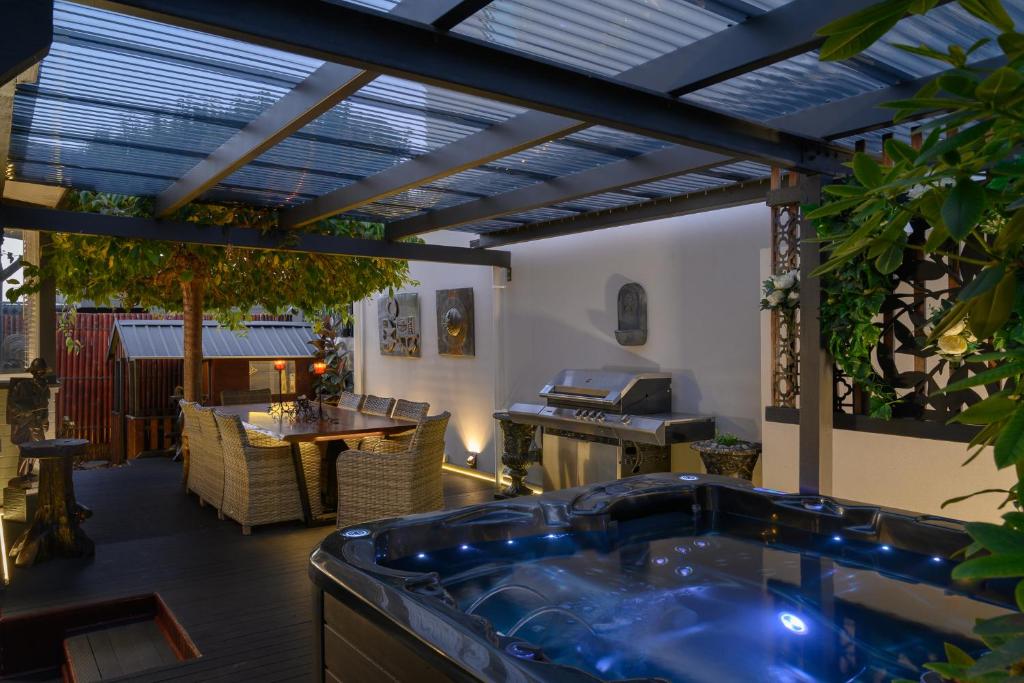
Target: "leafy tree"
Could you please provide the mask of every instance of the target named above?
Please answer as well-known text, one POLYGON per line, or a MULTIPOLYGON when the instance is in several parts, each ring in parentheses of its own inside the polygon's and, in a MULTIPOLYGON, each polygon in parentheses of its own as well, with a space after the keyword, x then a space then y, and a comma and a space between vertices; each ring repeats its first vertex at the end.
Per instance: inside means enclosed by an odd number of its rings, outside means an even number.
MULTIPOLYGON (((307 311, 337 308, 382 290, 398 288, 408 282, 408 265, 406 261, 186 244, 170 241, 155 241, 55 233, 41 268, 38 264, 25 264, 25 282, 8 293, 12 299, 38 290, 41 280, 51 277, 71 304, 89 298, 107 306, 118 300, 120 305, 156 308, 184 314, 185 399, 201 399, 202 323, 205 312, 214 315, 222 324, 236 326, 254 305, 277 311, 293 305, 307 311)), ((272 210, 220 205, 189 204, 170 219, 209 225, 243 225, 264 231, 276 230, 276 213, 272 210)), ((122 216, 152 216, 151 199, 80 191, 69 193, 62 208, 122 216)), ((327 219, 307 228, 312 233, 371 239, 382 239, 383 225, 337 219, 327 219)))
MULTIPOLYGON (((973 264, 976 275, 966 281, 933 329, 928 344, 946 332, 968 325, 982 348, 965 359, 978 364, 977 374, 944 388, 949 393, 984 384, 1001 388, 959 414, 954 420, 983 428, 972 443, 975 458, 984 446, 992 446, 998 468, 1016 468, 1018 483, 1008 490, 992 489, 977 493, 1000 492, 1017 509, 1003 515, 1003 525, 973 523, 966 527, 974 542, 965 551, 967 559, 952 570, 958 580, 1019 579, 1024 576, 1024 401, 1019 387, 1024 386, 1024 198, 1024 38, 998 0, 959 0, 960 7, 993 27, 1007 64, 988 71, 969 66, 970 55, 990 41, 941 49, 925 45, 901 45, 901 49, 939 61, 948 70, 910 99, 890 103, 900 121, 939 110, 943 113, 926 124, 928 134, 919 150, 892 138, 884 146, 892 165, 883 167, 867 154, 857 154, 851 163, 854 179, 825 188, 830 198, 808 216, 812 219, 843 223, 845 229, 825 236, 830 258, 816 273, 821 276, 857 264, 887 276, 899 267, 908 251, 915 250, 973 264), (909 244, 904 228, 912 221, 923 221, 930 227, 925 244, 909 244)), ((951 645, 947 647, 947 662, 925 664, 949 680, 978 682, 1024 680, 1024 615, 1015 614, 979 622, 974 631, 991 650, 977 659, 951 645)), ((936 6, 937 0, 887 0, 823 28, 822 59, 848 59, 875 42, 908 13, 924 13, 936 6)), ((1015 588, 1018 607, 1024 611, 1024 580, 1015 588)))

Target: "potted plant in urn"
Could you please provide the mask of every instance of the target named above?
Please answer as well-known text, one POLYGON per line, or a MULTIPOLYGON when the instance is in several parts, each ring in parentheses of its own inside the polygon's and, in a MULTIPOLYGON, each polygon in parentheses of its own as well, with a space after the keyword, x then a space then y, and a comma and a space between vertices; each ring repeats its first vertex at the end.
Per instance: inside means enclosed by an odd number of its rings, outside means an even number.
POLYGON ((699 454, 708 474, 729 476, 747 480, 751 480, 755 466, 762 450, 761 444, 744 440, 728 433, 720 433, 715 438, 695 442, 691 445, 699 454))

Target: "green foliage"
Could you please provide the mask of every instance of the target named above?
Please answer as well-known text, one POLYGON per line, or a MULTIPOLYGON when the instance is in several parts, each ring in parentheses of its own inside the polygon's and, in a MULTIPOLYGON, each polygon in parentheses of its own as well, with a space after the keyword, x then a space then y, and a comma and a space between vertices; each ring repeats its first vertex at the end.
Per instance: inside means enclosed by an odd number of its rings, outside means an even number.
POLYGON ((351 350, 346 348, 341 338, 344 325, 345 314, 330 310, 323 310, 314 326, 314 331, 318 336, 308 343, 315 348, 314 359, 327 363, 327 371, 317 379, 315 390, 317 395, 322 395, 325 401, 336 403, 342 392, 353 388, 353 376, 351 350))
MULTIPOLYGON (((880 338, 881 328, 875 321, 887 296, 893 291, 894 280, 887 272, 883 273, 869 260, 847 260, 821 280, 822 295, 821 322, 826 345, 837 366, 868 395, 871 416, 887 419, 892 416, 892 405, 897 399, 895 392, 873 368, 871 355, 880 338)), ((817 221, 816 228, 819 239, 833 240, 844 227, 844 222, 831 217, 817 221)), ((903 254, 902 247, 896 247, 901 263, 903 254)))
MULTIPOLYGON (((831 193, 832 199, 807 215, 816 220, 841 220, 844 226, 825 236, 830 258, 815 274, 832 276, 869 267, 883 276, 897 259, 889 251, 909 247, 898 239, 903 228, 911 220, 923 220, 932 228, 922 251, 981 266, 981 270, 944 309, 927 342, 932 343, 967 320, 971 331, 989 351, 966 358, 986 365, 977 377, 946 387, 948 393, 984 383, 1003 387, 958 415, 954 421, 983 427, 970 446, 976 449, 968 462, 985 446, 993 446, 997 467, 1015 467, 1019 482, 1009 489, 990 489, 954 499, 946 504, 982 493, 1001 493, 1018 511, 1024 507, 1024 403, 1018 390, 1024 377, 1024 297, 1020 283, 1024 251, 1024 123, 1024 35, 1016 31, 1012 20, 998 0, 959 0, 961 8, 991 25, 1008 64, 988 72, 968 65, 970 55, 989 40, 940 50, 932 46, 898 46, 907 51, 943 62, 950 70, 920 90, 915 97, 891 103, 898 121, 942 109, 946 113, 928 126, 928 135, 919 151, 891 140, 885 146, 893 165, 884 168, 865 155, 857 155, 851 164, 855 179, 831 193)), ((1017 680, 1024 674, 1024 617, 980 621, 974 631, 991 651, 976 660, 954 647, 947 647, 947 662, 926 664, 927 668, 958 682, 1017 680)), ((967 551, 968 558, 954 569, 954 579, 1024 578, 1024 513, 1006 512, 1003 525, 973 524, 967 528, 974 542, 967 551)), ((825 27, 820 33, 827 38, 821 50, 822 59, 845 59, 868 47, 907 14, 926 12, 936 4, 934 0, 887 0, 825 27)), ((1018 608, 1024 608, 1024 584, 1017 584, 1018 608)))
POLYGON ((742 442, 743 440, 733 434, 727 432, 717 433, 714 439, 716 444, 724 446, 733 446, 742 442))
MULTIPOLYGON (((54 277, 58 289, 72 302, 90 299, 102 305, 136 306, 182 312, 182 283, 199 277, 206 283, 202 308, 226 325, 236 326, 254 305, 278 312, 292 305, 307 311, 335 308, 383 290, 399 288, 408 281, 408 264, 404 261, 187 244, 171 241, 152 241, 55 233, 43 268, 26 263, 24 284, 8 293, 12 299, 37 290, 42 277, 54 277)), ((216 226, 241 225, 267 232, 277 232, 275 211, 259 208, 190 203, 170 220, 216 226)), ((61 208, 119 216, 152 217, 152 202, 144 198, 88 192, 70 192, 61 208)), ((309 227, 309 232, 370 239, 382 238, 383 225, 337 219, 329 219, 309 227)))

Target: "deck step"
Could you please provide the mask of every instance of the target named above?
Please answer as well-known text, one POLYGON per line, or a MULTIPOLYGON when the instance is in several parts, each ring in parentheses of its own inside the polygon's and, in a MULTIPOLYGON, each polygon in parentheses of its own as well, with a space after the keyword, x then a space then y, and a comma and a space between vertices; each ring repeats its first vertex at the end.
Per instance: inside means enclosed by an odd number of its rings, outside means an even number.
POLYGON ((111 679, 174 663, 178 660, 165 635, 154 620, 146 620, 92 630, 66 639, 64 643, 69 677, 73 683, 92 683, 111 679))

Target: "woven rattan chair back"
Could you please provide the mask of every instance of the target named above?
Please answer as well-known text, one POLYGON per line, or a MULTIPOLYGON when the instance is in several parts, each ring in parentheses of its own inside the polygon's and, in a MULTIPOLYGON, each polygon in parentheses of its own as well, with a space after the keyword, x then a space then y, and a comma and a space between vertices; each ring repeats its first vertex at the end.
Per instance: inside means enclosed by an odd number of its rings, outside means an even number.
POLYGON ((271 391, 268 387, 264 389, 250 390, 223 390, 221 393, 221 405, 225 406, 232 405, 237 405, 263 403, 269 404, 272 399, 271 391))
POLYGON ((197 443, 192 449, 190 472, 195 472, 193 489, 203 501, 212 505, 219 510, 222 506, 224 482, 224 459, 220 441, 220 434, 212 408, 205 408, 196 406, 195 414, 199 429, 197 443))
POLYGON ((444 507, 442 474, 446 428, 451 415, 446 412, 439 415, 425 417, 419 422, 410 440, 382 440, 373 452, 358 450, 342 453, 337 460, 338 476, 338 504, 337 525, 341 527, 370 520, 439 510, 444 507))
POLYGON ((338 407, 353 411, 359 411, 364 401, 364 395, 347 391, 343 391, 339 399, 338 407))
POLYGON ((416 453, 421 457, 429 461, 435 460, 439 463, 443 462, 445 446, 445 433, 451 414, 447 411, 438 415, 424 417, 418 425, 411 441, 409 450, 416 453))
POLYGON ((366 395, 359 412, 366 414, 387 417, 390 415, 395 403, 395 399, 380 397, 373 395, 366 395))
POLYGON ((429 408, 429 403, 425 402, 413 402, 402 399, 397 399, 391 418, 398 420, 405 420, 414 422, 418 422, 427 415, 429 408))
POLYGON ((224 479, 224 514, 242 524, 243 534, 248 534, 252 526, 302 518, 302 511, 290 445, 267 437, 265 445, 263 436, 257 432, 247 433, 239 416, 216 413, 215 419, 220 430, 225 472, 224 479))
POLYGON ((242 422, 239 416, 235 415, 225 415, 214 411, 214 416, 219 430, 222 442, 222 448, 230 450, 239 450, 248 445, 247 440, 242 422))
POLYGON ((194 480, 195 474, 192 469, 196 451, 200 446, 200 427, 197 412, 197 403, 182 400, 178 403, 181 405, 183 421, 182 430, 185 441, 188 448, 185 466, 185 475, 186 489, 194 491, 194 480))

